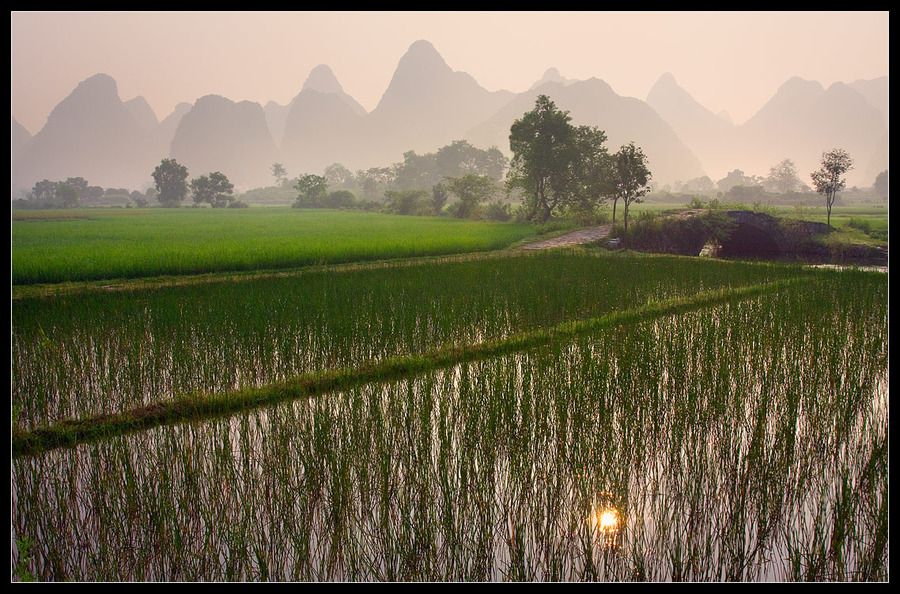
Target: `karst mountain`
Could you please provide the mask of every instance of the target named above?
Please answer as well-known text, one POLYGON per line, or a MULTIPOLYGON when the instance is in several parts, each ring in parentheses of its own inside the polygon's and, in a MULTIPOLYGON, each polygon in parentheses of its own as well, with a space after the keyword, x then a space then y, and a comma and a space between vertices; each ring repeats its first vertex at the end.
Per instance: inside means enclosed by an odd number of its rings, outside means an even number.
POLYGON ((815 168, 822 152, 838 146, 847 150, 857 161, 848 185, 869 186, 877 173, 888 168, 888 78, 834 84, 825 89, 818 82, 792 78, 749 120, 739 126, 699 104, 668 72, 662 75, 644 99, 621 96, 601 78, 569 80, 551 66, 526 92, 488 91, 467 73, 452 70, 432 44, 424 40, 413 43, 399 61, 378 105, 369 113, 345 91, 327 64, 314 67, 289 105, 265 104, 211 95, 180 104, 160 121, 142 96, 122 101, 114 79, 101 73, 84 80, 51 113, 42 129, 32 136, 12 118, 11 135, 11 181, 13 196, 27 191, 38 181, 83 177, 93 185, 144 190, 152 184, 152 171, 163 158, 174 158, 187 167, 192 178, 218 170, 227 176, 239 191, 272 184, 271 165, 280 161, 292 177, 308 173, 321 174, 326 166, 337 162, 354 171, 400 163, 408 150, 423 154, 462 139, 481 149, 496 147, 507 154, 510 125, 533 107, 538 94, 548 95, 560 109, 568 111, 574 124, 596 126, 606 132, 610 151, 633 140, 648 156, 654 182, 661 185, 708 175, 715 181, 734 169, 765 177, 770 167, 788 157, 794 161, 802 178, 815 168))

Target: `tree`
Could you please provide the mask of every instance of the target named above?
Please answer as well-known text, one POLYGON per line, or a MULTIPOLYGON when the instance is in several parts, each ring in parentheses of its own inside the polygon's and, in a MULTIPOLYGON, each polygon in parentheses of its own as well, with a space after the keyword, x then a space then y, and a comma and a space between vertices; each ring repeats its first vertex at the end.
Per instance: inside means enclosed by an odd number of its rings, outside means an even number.
POLYGON ((583 209, 586 200, 601 200, 603 195, 601 183, 609 166, 602 144, 606 140, 605 133, 595 128, 573 126, 568 112, 560 111, 546 95, 539 95, 534 108, 512 124, 509 139, 513 156, 507 178, 507 186, 510 191, 521 190, 525 196, 526 219, 543 223, 547 221, 556 210, 577 205, 583 209))
POLYGON ((762 180, 757 176, 750 175, 750 176, 745 175, 743 171, 739 169, 735 169, 727 174, 726 177, 718 181, 716 185, 718 190, 723 193, 726 193, 734 187, 739 185, 748 186, 753 186, 760 185, 762 180))
POLYGON ((134 189, 129 195, 130 199, 134 202, 137 208, 146 208, 149 203, 146 196, 140 192, 134 189))
POLYGON ((395 181, 395 173, 393 169, 389 167, 373 167, 363 171, 361 170, 356 173, 357 182, 362 188, 365 200, 375 201, 378 197, 378 189, 390 184, 395 181))
POLYGON ((764 183, 764 185, 767 190, 784 194, 793 192, 801 187, 802 183, 797 173, 796 167, 794 163, 791 159, 785 159, 776 165, 770 168, 769 174, 764 183))
POLYGON ((348 188, 356 186, 356 179, 352 172, 346 167, 339 163, 334 163, 324 168, 324 175, 327 180, 328 185, 334 187, 348 188))
POLYGON ((324 206, 328 195, 328 190, 327 179, 323 176, 312 174, 305 174, 299 178, 294 188, 298 191, 298 196, 292 206, 295 208, 320 208, 324 206))
POLYGON ((459 177, 469 174, 486 175, 499 182, 502 178, 507 165, 507 159, 496 147, 486 150, 478 149, 464 140, 458 140, 442 147, 437 152, 420 155, 413 150, 403 153, 404 161, 394 165, 395 175, 393 182, 397 189, 404 190, 427 189, 439 183, 446 177, 459 177))
POLYGON ((697 194, 715 194, 716 186, 709 176, 703 176, 695 178, 689 180, 679 187, 679 191, 682 193, 697 194))
POLYGON ((427 190, 387 190, 384 192, 385 200, 385 209, 388 213, 402 215, 421 215, 430 214, 431 206, 429 203, 427 190))
POLYGON ((889 173, 887 169, 878 174, 873 184, 873 191, 878 195, 885 198, 889 197, 889 173))
POLYGON ((432 206, 435 216, 441 215, 449 197, 447 188, 445 183, 441 182, 432 186, 432 206))
MULTIPOLYGON (((69 186, 75 189, 79 200, 89 197, 89 186, 87 181, 82 177, 68 177, 64 183, 69 186)), ((102 189, 98 187, 100 191, 100 195, 102 195, 102 189)), ((127 191, 125 191, 126 195, 127 191)))
POLYGON ((455 140, 451 144, 440 148, 434 155, 436 173, 442 177, 459 177, 468 174, 486 175, 496 181, 500 181, 507 166, 507 159, 498 148, 494 147, 487 150, 478 149, 465 140, 455 140))
POLYGON ((36 183, 30 193, 30 200, 38 205, 50 205, 55 201, 58 182, 52 182, 47 179, 45 179, 36 183))
POLYGON ((842 176, 852 168, 853 162, 848 153, 842 149, 836 148, 828 152, 823 153, 820 169, 811 174, 814 190, 825 197, 827 216, 827 224, 830 228, 830 215, 837 193, 845 187, 846 181, 842 176))
POLYGON ((158 192, 157 199, 160 204, 165 207, 178 207, 188 194, 188 171, 186 167, 177 163, 176 159, 163 159, 155 169, 152 175, 158 192))
POLYGON ((77 206, 79 202, 79 194, 76 187, 67 183, 62 183, 57 187, 56 196, 60 204, 64 208, 71 208, 77 206))
POLYGON ((328 194, 327 203, 328 208, 338 209, 343 208, 355 208, 357 205, 356 196, 349 190, 343 189, 341 190, 333 191, 328 194))
POLYGON ((207 176, 202 176, 192 180, 190 185, 193 196, 194 203, 198 205, 204 203, 208 203, 214 208, 222 208, 227 207, 235 200, 233 196, 233 184, 229 181, 225 175, 220 172, 214 172, 207 176))
POLYGON ((647 166, 647 158, 643 153, 641 148, 636 146, 633 142, 622 146, 613 157, 613 164, 612 179, 614 207, 616 201, 622 200, 624 208, 624 236, 627 243, 628 227, 628 216, 629 208, 632 203, 639 202, 641 197, 651 190, 648 184, 652 175, 647 166))
POLYGON ((577 217, 588 219, 593 216, 595 208, 612 193, 611 178, 612 161, 604 144, 607 140, 605 132, 595 127, 581 126, 575 129, 573 136, 573 146, 570 167, 570 185, 567 192, 567 210, 577 217))
POLYGON ((287 177, 287 173, 282 163, 276 163, 271 166, 272 173, 275 178, 277 186, 282 186, 283 182, 287 177))
POLYGON ((445 182, 448 190, 458 198, 458 202, 451 205, 453 215, 459 218, 476 218, 483 203, 491 198, 497 191, 497 187, 491 178, 485 175, 468 174, 457 178, 446 178, 445 182))
POLYGON ((508 178, 508 187, 512 189, 518 188, 525 193, 526 219, 531 220, 536 218, 541 223, 546 222, 563 197, 569 152, 568 148, 573 130, 568 112, 559 111, 547 95, 538 95, 534 109, 512 123, 509 139, 512 156, 508 178))

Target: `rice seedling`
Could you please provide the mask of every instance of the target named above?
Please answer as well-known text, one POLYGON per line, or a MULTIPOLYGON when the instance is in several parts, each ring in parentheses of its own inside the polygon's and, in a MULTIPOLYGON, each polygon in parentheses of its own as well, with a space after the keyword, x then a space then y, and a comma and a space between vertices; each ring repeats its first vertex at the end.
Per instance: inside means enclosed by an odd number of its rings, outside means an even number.
MULTIPOLYGON (((875 273, 820 271, 797 283, 771 283, 767 291, 684 306, 654 307, 663 274, 643 269, 645 286, 618 285, 621 300, 596 292, 581 300, 560 290, 532 312, 506 291, 507 318, 519 322, 483 332, 477 323, 435 343, 409 341, 415 347, 442 345, 444 340, 502 340, 530 328, 519 347, 342 386, 316 396, 251 407, 224 416, 192 419, 12 460, 12 537, 29 539, 31 554, 24 570, 40 580, 457 580, 749 581, 784 580, 888 580, 888 449, 887 278, 875 273), (615 312, 638 303, 655 314, 614 324, 615 312), (608 322, 576 325, 605 315, 608 322)), ((725 271, 717 269, 706 281, 697 267, 682 295, 695 295, 693 287, 726 287, 725 271)), ((756 270, 766 282, 790 276, 778 270, 740 268, 732 283, 743 287, 756 270)), ((390 332, 424 327, 405 320, 400 308, 390 332)), ((677 294, 678 280, 669 279, 667 296, 677 294)), ((540 258, 516 263, 548 264, 540 258)), ((668 273, 678 266, 662 260, 668 273)))
POLYGON ((27 430, 64 421, 149 407, 189 394, 224 394, 281 383, 303 375, 345 369, 461 346, 489 343, 567 323, 579 324, 617 312, 633 311, 646 316, 649 305, 720 289, 755 285, 802 274, 798 268, 714 263, 699 268, 682 258, 635 258, 624 271, 619 260, 582 254, 540 253, 465 261, 427 262, 419 265, 349 269, 326 269, 246 281, 213 281, 191 285, 111 291, 94 290, 16 299, 12 302, 12 397, 15 428, 27 430))

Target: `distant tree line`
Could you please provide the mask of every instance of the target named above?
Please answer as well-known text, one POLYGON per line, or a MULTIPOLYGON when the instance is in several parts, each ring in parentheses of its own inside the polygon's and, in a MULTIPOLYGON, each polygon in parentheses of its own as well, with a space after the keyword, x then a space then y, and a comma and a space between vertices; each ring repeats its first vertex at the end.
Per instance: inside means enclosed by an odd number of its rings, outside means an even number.
POLYGON ((292 180, 287 179, 283 166, 279 163, 272 165, 272 172, 281 188, 289 185, 297 194, 292 206, 296 208, 330 208, 376 210, 392 214, 427 216, 448 216, 471 219, 508 220, 512 218, 511 206, 501 196, 503 190, 502 181, 509 162, 496 147, 486 150, 476 148, 463 139, 440 148, 435 152, 421 155, 411 150, 404 153, 404 161, 389 167, 377 167, 353 172, 341 164, 335 163, 325 168, 324 175, 304 174, 292 180))
POLYGON ((233 194, 234 186, 223 173, 217 171, 192 179, 188 184, 188 169, 173 159, 163 159, 155 169, 152 175, 157 189, 157 199, 160 205, 166 207, 179 207, 190 192, 195 208, 207 203, 213 208, 244 208, 248 206, 245 202, 236 200, 233 194))
POLYGON ((105 188, 98 186, 90 185, 88 181, 81 177, 70 177, 63 181, 52 181, 45 179, 37 182, 24 198, 20 198, 12 201, 11 208, 26 209, 57 209, 74 208, 86 205, 123 205, 141 207, 147 206, 153 197, 153 192, 147 194, 122 188, 105 188))
MULTIPOLYGON (((606 133, 596 127, 572 125, 569 113, 558 109, 546 95, 539 96, 533 109, 512 123, 509 136, 512 159, 507 159, 496 147, 481 150, 460 139, 431 153, 417 154, 413 149, 404 153, 402 162, 353 172, 338 162, 325 168, 322 175, 305 173, 291 179, 282 163, 274 163, 270 168, 276 184, 245 193, 244 197, 276 196, 274 203, 290 202, 297 208, 375 210, 395 214, 497 220, 518 219, 543 223, 556 216, 587 222, 608 220, 606 212, 611 207, 613 223, 620 205, 627 230, 629 208, 654 189, 654 199, 681 201, 684 195, 714 198, 722 203, 805 202, 818 193, 826 198, 828 213, 844 186, 840 175, 853 165, 847 154, 836 160, 838 173, 813 172, 814 189, 803 182, 792 160, 785 159, 771 167, 767 176, 749 175, 737 168, 716 182, 705 176, 656 188, 652 184, 648 157, 632 141, 613 153, 606 148, 606 133)), ((25 197, 12 202, 13 208, 70 208, 87 205, 107 205, 180 207, 190 196, 196 208, 206 204, 214 208, 246 208, 247 202, 235 198, 233 185, 222 172, 213 172, 190 180, 187 168, 173 159, 163 159, 152 173, 154 185, 145 192, 92 186, 82 177, 38 181, 25 197)), ((888 170, 878 174, 871 190, 887 201, 889 189, 888 170)))
MULTIPOLYGON (((787 158, 771 167, 767 176, 748 175, 739 169, 735 169, 715 183, 707 175, 686 181, 676 181, 656 189, 656 197, 667 194, 671 196, 673 201, 680 201, 683 197, 696 195, 708 198, 715 198, 722 202, 743 203, 763 202, 796 203, 806 202, 815 197, 818 191, 804 183, 793 161, 787 158)), ((889 194, 889 172, 885 170, 878 174, 871 188, 864 190, 857 188, 849 188, 847 192, 854 193, 870 192, 886 200, 889 194)))

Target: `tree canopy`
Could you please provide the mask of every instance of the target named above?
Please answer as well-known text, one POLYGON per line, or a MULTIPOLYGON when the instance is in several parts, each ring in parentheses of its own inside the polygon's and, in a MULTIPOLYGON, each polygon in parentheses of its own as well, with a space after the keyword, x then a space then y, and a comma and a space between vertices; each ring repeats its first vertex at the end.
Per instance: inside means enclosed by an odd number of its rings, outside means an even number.
POLYGON ((547 95, 538 95, 534 109, 515 121, 511 127, 509 139, 513 155, 506 184, 510 191, 520 190, 524 195, 525 215, 527 219, 544 223, 556 212, 569 208, 582 209, 596 205, 603 200, 606 192, 609 163, 607 152, 603 145, 606 140, 605 132, 594 127, 572 125, 568 112, 560 110, 547 95))
POLYGON ((624 208, 624 226, 625 236, 627 241, 629 207, 634 202, 640 202, 640 198, 650 190, 649 185, 651 174, 647 166, 647 158, 640 147, 639 148, 632 142, 622 146, 618 152, 613 156, 613 166, 612 183, 614 190, 614 200, 622 200, 624 208))
POLYGON ((321 208, 324 204, 328 196, 328 183, 326 177, 313 174, 305 174, 299 178, 294 187, 298 191, 298 195, 292 206, 296 208, 321 208))
POLYGON ((507 158, 495 147, 485 150, 477 148, 464 140, 458 140, 440 148, 437 152, 420 155, 411 150, 404 153, 404 161, 395 165, 394 184, 398 189, 406 190, 431 188, 445 178, 456 178, 471 174, 486 176, 496 181, 500 181, 507 167, 507 158))
POLYGON ((198 205, 204 203, 208 203, 214 208, 222 208, 230 206, 234 202, 233 191, 233 184, 229 181, 225 175, 220 172, 214 172, 207 176, 202 176, 192 180, 190 186, 193 197, 194 203, 198 205))
POLYGON ((188 171, 186 167, 180 164, 174 159, 164 159, 155 169, 152 175, 158 192, 157 199, 162 206, 169 207, 178 207, 188 194, 188 171))

